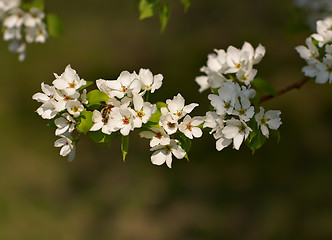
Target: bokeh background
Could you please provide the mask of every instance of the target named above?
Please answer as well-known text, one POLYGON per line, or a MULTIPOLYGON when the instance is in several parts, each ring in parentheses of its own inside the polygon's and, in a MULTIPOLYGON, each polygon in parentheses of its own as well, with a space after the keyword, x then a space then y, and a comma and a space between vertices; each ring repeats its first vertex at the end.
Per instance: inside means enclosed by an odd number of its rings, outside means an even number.
POLYGON ((245 40, 255 45, 262 44, 268 49, 266 55, 258 66, 258 76, 270 81, 278 89, 302 78, 301 68, 304 64, 293 47, 303 44, 310 32, 292 27, 296 17, 291 0, 268 1, 264 0, 239 0, 235 1, 217 0, 202 1, 192 0, 192 5, 185 14, 180 1, 170 0, 172 14, 165 32, 160 34, 158 17, 141 21, 134 0, 120 1, 97 0, 93 1, 64 0, 50 1, 45 3, 48 11, 57 14, 63 22, 65 30, 61 37, 48 39, 46 43, 28 45, 26 62, 18 63, 17 55, 7 52, 7 42, 0 41, 0 150, 0 239, 9 240, 26 239, 73 240, 108 239, 131 240, 179 239, 184 240, 207 239, 239 239, 243 240, 278 239, 332 239, 332 126, 332 86, 309 83, 302 88, 264 103, 266 109, 280 109, 282 113, 281 139, 278 144, 275 139, 268 140, 264 147, 252 155, 244 144, 239 152, 230 148, 217 152, 213 137, 208 134, 193 142, 190 161, 174 159, 171 171, 165 166, 158 167, 151 164, 148 140, 133 134, 127 161, 122 163, 120 141, 115 139, 109 148, 95 145, 87 138, 79 142, 76 159, 70 163, 52 146, 56 138, 52 129, 34 111, 40 105, 30 97, 40 91, 40 82, 50 83, 54 80, 53 73, 61 74, 68 63, 86 80, 115 79, 123 70, 136 71, 145 67, 164 75, 164 85, 151 98, 151 102, 164 101, 180 92, 188 102, 200 102, 200 107, 192 114, 201 115, 208 109, 207 93, 198 94, 198 86, 193 80, 200 74, 199 69, 206 63, 207 55, 215 49, 225 49, 230 45, 240 48, 245 40))

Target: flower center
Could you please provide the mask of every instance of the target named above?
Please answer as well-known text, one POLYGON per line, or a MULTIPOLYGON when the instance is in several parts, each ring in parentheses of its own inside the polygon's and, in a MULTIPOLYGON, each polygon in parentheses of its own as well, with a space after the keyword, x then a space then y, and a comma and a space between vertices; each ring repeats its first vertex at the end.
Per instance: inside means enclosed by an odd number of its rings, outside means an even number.
POLYGON ((182 114, 182 110, 177 112, 177 115, 179 118, 182 114))
POLYGON ((74 112, 78 112, 79 110, 77 106, 76 106, 72 108, 73 113, 74 112))
POLYGON ((172 128, 176 125, 174 124, 176 123, 168 122, 167 126, 168 124, 168 127, 172 128))
POLYGON ((227 111, 231 106, 229 102, 225 102, 224 106, 227 111))
POLYGON ((245 133, 246 127, 242 124, 237 128, 239 129, 239 133, 245 133))
POLYGON ((124 117, 122 121, 124 122, 122 123, 128 125, 130 121, 128 117, 124 117))
POLYGON ((70 89, 71 88, 75 88, 76 85, 75 82, 73 82, 69 84, 70 89))
POLYGON ((192 126, 193 125, 189 124, 188 123, 187 128, 190 132, 192 130, 192 126))
POLYGON ((122 85, 122 92, 126 92, 128 89, 128 87, 122 85))
POLYGON ((242 110, 239 110, 239 115, 244 115, 245 114, 245 110, 244 109, 240 109, 242 110))
POLYGON ((137 115, 137 117, 141 118, 146 114, 141 113, 143 112, 138 112, 137 115))
POLYGON ((162 138, 162 134, 161 133, 157 133, 156 136, 156 138, 161 139, 162 138))
POLYGON ((165 151, 167 152, 171 152, 171 147, 169 146, 165 146, 165 151))

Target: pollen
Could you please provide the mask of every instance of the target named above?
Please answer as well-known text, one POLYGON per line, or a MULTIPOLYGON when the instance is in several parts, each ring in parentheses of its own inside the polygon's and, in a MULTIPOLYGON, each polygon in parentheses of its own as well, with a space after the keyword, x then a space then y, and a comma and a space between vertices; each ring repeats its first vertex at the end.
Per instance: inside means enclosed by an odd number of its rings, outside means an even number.
POLYGON ((186 126, 189 131, 193 130, 192 129, 192 126, 193 125, 189 124, 186 126))

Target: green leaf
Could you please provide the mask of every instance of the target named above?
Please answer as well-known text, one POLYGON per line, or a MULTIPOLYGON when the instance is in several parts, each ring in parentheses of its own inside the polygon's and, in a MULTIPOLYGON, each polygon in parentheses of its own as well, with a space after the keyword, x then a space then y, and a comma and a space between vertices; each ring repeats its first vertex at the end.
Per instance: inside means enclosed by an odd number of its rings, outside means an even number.
MULTIPOLYGON (((177 134, 177 139, 179 140, 179 144, 185 152, 188 153, 191 147, 191 140, 184 135, 184 134, 180 132, 180 133, 177 134)), ((189 160, 188 156, 186 153, 185 158, 188 160, 189 160)))
POLYGON ((253 137, 249 136, 246 141, 246 145, 252 150, 252 154, 264 144, 266 140, 266 137, 262 134, 260 130, 258 128, 258 132, 257 132, 254 131, 249 134, 253 137))
POLYGON ((109 100, 110 98, 107 94, 98 90, 93 90, 89 92, 86 97, 89 102, 87 106, 90 107, 97 104, 100 104, 100 102, 105 102, 109 100))
POLYGON ((23 0, 22 5, 21 4, 22 9, 27 10, 31 9, 31 8, 35 7, 43 11, 44 9, 44 0, 23 0))
POLYGON ((157 111, 153 114, 152 114, 149 120, 149 122, 151 122, 155 124, 159 124, 159 121, 161 114, 162 116, 161 111, 160 109, 163 107, 166 107, 167 109, 167 104, 162 102, 158 102, 156 103, 157 111))
POLYGON ((190 6, 190 0, 181 0, 182 4, 183 3, 185 10, 186 12, 190 6))
POLYGON ((139 19, 142 20, 146 18, 152 17, 157 11, 159 8, 160 0, 141 0, 139 4, 139 7, 140 15, 139 19))
POLYGON ((93 113, 91 111, 87 111, 85 108, 79 117, 80 122, 79 123, 76 127, 79 131, 85 134, 90 130, 94 123, 92 120, 93 113))
POLYGON ((86 81, 86 84, 80 87, 79 90, 82 90, 88 87, 93 84, 93 81, 86 81))
POLYGON ((268 82, 260 78, 255 78, 252 82, 254 86, 255 86, 259 89, 263 90, 270 94, 274 96, 277 96, 278 94, 274 87, 268 82))
POLYGON ((46 19, 47 25, 47 29, 50 36, 57 37, 61 35, 62 35, 63 31, 63 27, 62 23, 60 19, 57 15, 53 14, 47 14, 46 19))
POLYGON ((128 155, 129 145, 129 135, 125 136, 122 136, 121 149, 123 157, 123 161, 125 161, 126 157, 127 153, 128 155))
POLYGON ((109 146, 111 142, 111 135, 104 134, 101 130, 97 131, 90 131, 89 134, 90 139, 94 142, 98 144, 109 146))
POLYGON ((160 8, 159 17, 160 17, 161 31, 162 32, 164 31, 166 27, 170 17, 170 9, 168 4, 167 3, 163 3, 160 8))

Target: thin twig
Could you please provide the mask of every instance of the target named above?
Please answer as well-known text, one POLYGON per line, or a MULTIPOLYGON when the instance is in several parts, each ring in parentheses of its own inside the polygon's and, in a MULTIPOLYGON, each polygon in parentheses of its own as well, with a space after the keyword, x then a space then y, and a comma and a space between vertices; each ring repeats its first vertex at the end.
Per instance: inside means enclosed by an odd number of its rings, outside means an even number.
MULTIPOLYGON (((278 91, 277 92, 278 95, 277 96, 279 96, 290 91, 294 89, 299 89, 310 79, 306 78, 304 78, 300 80, 282 89, 278 91)), ((262 97, 259 102, 260 103, 262 103, 266 101, 275 97, 277 97, 273 95, 268 95, 263 97, 262 97)))

